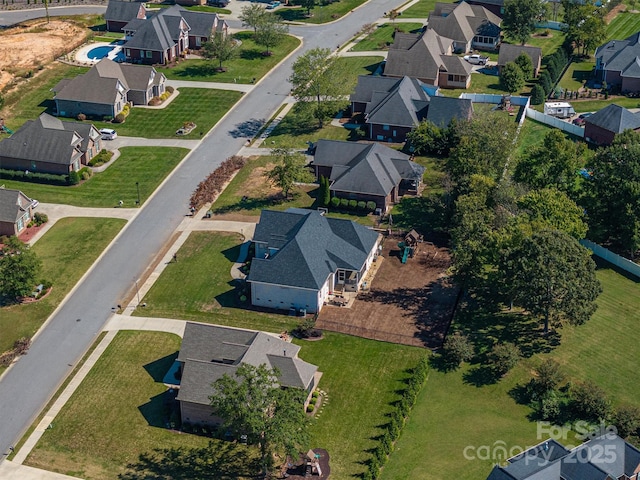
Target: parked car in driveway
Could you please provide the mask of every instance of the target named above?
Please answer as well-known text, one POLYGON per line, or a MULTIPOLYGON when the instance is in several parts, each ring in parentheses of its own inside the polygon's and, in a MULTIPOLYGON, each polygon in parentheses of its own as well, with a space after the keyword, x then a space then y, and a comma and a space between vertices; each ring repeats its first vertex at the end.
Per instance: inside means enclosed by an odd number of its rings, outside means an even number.
POLYGON ((104 140, 113 140, 118 137, 117 136, 117 132, 113 129, 103 128, 104 129, 100 129, 101 138, 104 140))
POLYGON ((473 54, 471 55, 466 55, 463 57, 465 61, 475 65, 485 65, 489 60, 489 58, 478 54, 473 54))
POLYGON ((592 115, 591 111, 586 113, 581 114, 571 122, 575 125, 581 126, 584 126, 585 122, 585 119, 592 115))

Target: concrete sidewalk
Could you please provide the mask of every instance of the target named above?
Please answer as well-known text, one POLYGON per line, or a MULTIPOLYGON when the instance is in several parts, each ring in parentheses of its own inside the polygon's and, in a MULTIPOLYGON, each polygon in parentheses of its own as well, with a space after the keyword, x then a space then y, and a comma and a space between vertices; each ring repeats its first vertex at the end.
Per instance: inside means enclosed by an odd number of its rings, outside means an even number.
POLYGON ((0 463, 0 479, 5 480, 82 480, 77 477, 68 476, 44 470, 34 468, 15 463, 13 461, 5 460, 0 463))
POLYGON ((246 93, 250 92, 255 86, 254 84, 231 83, 221 82, 184 81, 175 80, 166 80, 166 86, 171 86, 175 88, 203 88, 210 89, 231 90, 246 93))

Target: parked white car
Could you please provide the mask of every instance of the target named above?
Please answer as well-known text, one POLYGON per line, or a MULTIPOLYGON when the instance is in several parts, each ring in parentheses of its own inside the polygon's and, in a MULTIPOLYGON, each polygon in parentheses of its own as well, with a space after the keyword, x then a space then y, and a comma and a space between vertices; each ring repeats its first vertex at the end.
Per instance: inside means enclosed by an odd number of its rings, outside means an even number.
POLYGON ((473 54, 471 55, 466 55, 463 57, 465 61, 475 65, 485 65, 489 60, 489 58, 487 57, 482 56, 478 54, 473 54))
POLYGON ((115 130, 111 129, 103 128, 104 129, 100 129, 101 138, 104 140, 113 140, 118 137, 117 136, 117 132, 115 130))

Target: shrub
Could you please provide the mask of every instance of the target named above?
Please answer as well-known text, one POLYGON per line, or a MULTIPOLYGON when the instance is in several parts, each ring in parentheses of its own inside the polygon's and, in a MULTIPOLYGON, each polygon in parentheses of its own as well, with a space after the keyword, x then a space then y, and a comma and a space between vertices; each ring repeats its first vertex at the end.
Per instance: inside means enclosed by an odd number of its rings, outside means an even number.
POLYGON ((626 438, 632 435, 638 435, 640 428, 640 410, 638 407, 631 405, 622 405, 614 412, 612 422, 617 428, 617 432, 620 437, 626 438))
POLYGON ((174 87, 170 86, 167 86, 165 90, 170 93, 170 94, 174 92, 174 87))
POLYGON ((591 382, 586 382, 577 385, 571 389, 571 406, 572 410, 578 418, 589 421, 603 421, 608 417, 611 410, 611 406, 608 398, 604 390, 591 382))
POLYGON ((446 361, 454 368, 458 368, 462 362, 471 360, 474 356, 474 347, 466 336, 456 331, 453 335, 449 335, 443 345, 443 354, 446 361))
POLYGON ((131 108, 129 104, 125 104, 121 113, 126 117, 130 114, 130 108, 131 108))
POLYGON ((539 408, 539 413, 542 419, 548 421, 553 422, 560 417, 560 400, 557 393, 554 391, 549 391, 545 396, 541 398, 539 408))
POLYGON ((313 412, 314 408, 314 405, 311 403, 307 406, 306 411, 309 413, 313 412))
POLYGON ((373 201, 370 201, 366 202, 366 208, 369 210, 374 211, 376 208, 376 203, 373 201))
POLYGON ((332 197, 330 201, 331 206, 335 208, 339 207, 340 203, 340 199, 337 197, 332 197))
POLYGON ((80 177, 77 171, 71 171, 68 177, 68 183, 71 185, 77 185, 80 181, 80 177))
POLYGON ((84 121, 88 118, 87 117, 85 114, 81 113, 80 113, 77 115, 77 119, 80 121, 84 121))
POLYGON ((364 201, 358 201, 357 204, 357 208, 360 210, 366 210, 366 202, 364 201))
POLYGON ((152 98, 148 103, 149 106, 156 106, 161 104, 162 102, 161 98, 156 96, 152 98))
POLYGON ((47 184, 58 185, 68 185, 68 175, 62 175, 31 172, 27 173, 21 170, 12 170, 0 169, 0 175, 3 180, 13 180, 27 182, 47 184))
POLYGON ((393 448, 393 443, 391 439, 390 435, 388 431, 384 431, 386 432, 382 435, 381 441, 381 445, 385 454, 388 455, 390 454, 393 448))
POLYGON ((113 121, 115 123, 122 123, 124 122, 126 117, 123 113, 120 113, 116 115, 113 121))
POLYGON ((378 478, 379 474, 380 466, 375 455, 370 459, 369 465, 369 469, 368 469, 371 475, 371 476, 374 480, 378 478))
POLYGON ((352 199, 353 200, 349 200, 348 205, 350 209, 356 209, 358 204, 358 202, 357 201, 352 199))
POLYGON ((493 369, 496 375, 500 376, 504 375, 517 364, 521 356, 520 350, 515 344, 508 342, 495 345, 489 355, 489 359, 492 364, 493 369))
POLYGON ((349 205, 349 200, 345 198, 344 198, 340 200, 340 206, 343 208, 347 208, 349 205))
POLYGON ((78 172, 80 177, 84 181, 88 180, 92 175, 92 171, 87 167, 84 167, 78 172))
POLYGON ((542 397, 549 392, 555 390, 564 379, 564 376, 560 369, 560 364, 550 358, 544 361, 534 370, 535 376, 532 380, 531 384, 533 389, 536 394, 542 397))
POLYGON ((36 226, 40 226, 48 221, 48 217, 45 213, 36 212, 33 217, 33 221, 36 226))
POLYGON ((531 98, 531 104, 535 105, 539 105, 543 103, 545 98, 545 93, 543 87, 539 84, 535 84, 532 89, 531 98))
POLYGON ((548 71, 545 70, 540 74, 539 79, 539 83, 542 87, 545 93, 545 96, 549 94, 551 91, 553 87, 551 77, 548 71))
POLYGON ((113 118, 114 117, 110 115, 107 115, 103 116, 103 121, 106 122, 112 122, 113 118))

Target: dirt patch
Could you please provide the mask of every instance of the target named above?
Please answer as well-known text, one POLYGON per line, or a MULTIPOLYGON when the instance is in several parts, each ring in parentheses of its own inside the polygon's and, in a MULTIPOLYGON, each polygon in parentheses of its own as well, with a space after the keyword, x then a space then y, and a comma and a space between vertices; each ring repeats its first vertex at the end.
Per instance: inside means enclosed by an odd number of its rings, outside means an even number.
POLYGON ((269 197, 280 193, 280 189, 273 184, 267 177, 266 174, 274 167, 275 163, 268 163, 263 167, 259 167, 253 168, 248 178, 243 184, 243 191, 248 192, 248 196, 252 198, 260 198, 269 197))
POLYGON ((59 56, 71 50, 85 38, 86 30, 68 21, 51 20, 48 24, 44 19, 8 29, 0 32, 0 91, 8 85, 18 76, 24 76, 49 63, 59 56))
POLYGON ((618 13, 625 11, 627 7, 626 6, 625 4, 621 3, 615 7, 604 17, 605 23, 609 24, 615 17, 618 13))
POLYGON ((318 328, 336 331, 368 338, 396 343, 436 348, 441 345, 449 325, 459 291, 458 287, 451 283, 446 273, 451 263, 449 250, 426 242, 420 244, 414 257, 408 259, 406 264, 401 264, 400 251, 397 245, 401 238, 389 237, 385 239, 382 255, 384 259, 370 286, 370 290, 359 294, 351 308, 329 306, 325 306, 320 313, 317 324, 318 328))

